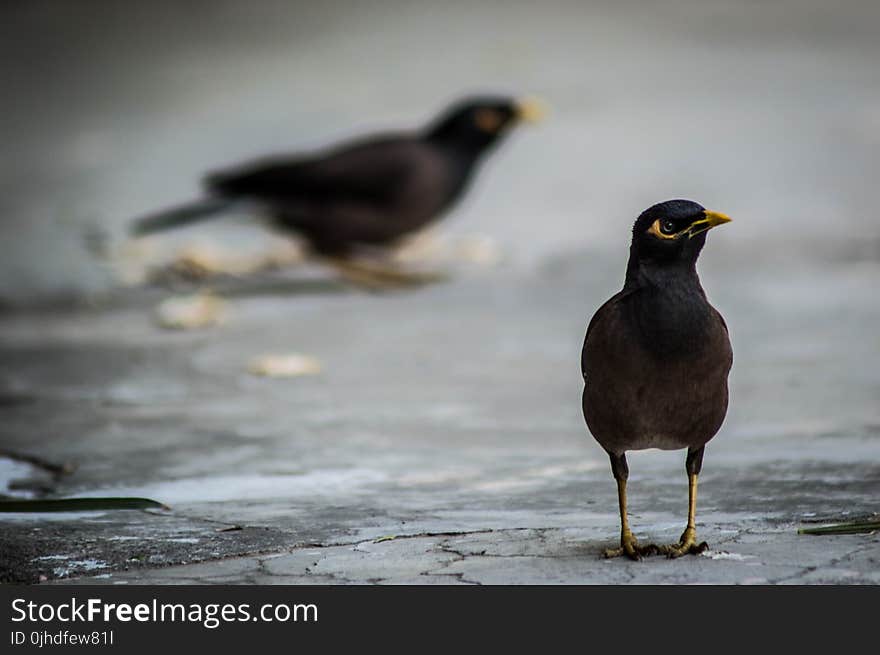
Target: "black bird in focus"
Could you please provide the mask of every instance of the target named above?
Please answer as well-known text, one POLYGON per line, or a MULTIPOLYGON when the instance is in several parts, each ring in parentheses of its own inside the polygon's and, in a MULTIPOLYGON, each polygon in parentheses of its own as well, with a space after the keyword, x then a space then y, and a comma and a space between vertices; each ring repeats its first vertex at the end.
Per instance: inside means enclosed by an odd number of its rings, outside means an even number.
POLYGON ((685 200, 671 200, 650 207, 635 221, 624 288, 600 307, 589 323, 582 352, 582 371, 584 379, 583 412, 590 432, 610 456, 612 472, 617 482, 621 525, 620 548, 605 551, 605 557, 625 555, 637 560, 643 555, 663 553, 671 557, 702 552, 708 545, 697 543, 695 521, 697 482, 705 446, 721 427, 728 407, 727 377, 732 364, 732 351, 725 320, 708 302, 695 267, 709 229, 730 221, 725 215, 705 210, 700 204, 685 200), (688 523, 678 543, 670 545, 639 545, 629 528, 626 509, 627 451, 649 448, 669 450, 687 448, 686 469, 689 481, 688 523))
POLYGON ((295 233, 306 240, 313 253, 335 265, 347 278, 373 286, 406 282, 407 273, 357 261, 356 256, 377 247, 393 246, 399 239, 438 219, 467 191, 478 165, 518 122, 540 119, 541 107, 535 100, 520 101, 505 97, 471 97, 454 104, 424 128, 413 131, 371 136, 312 154, 274 157, 208 175, 204 183, 206 199, 142 218, 134 224, 133 232, 139 236, 208 219, 242 201, 256 203, 278 228, 295 233))

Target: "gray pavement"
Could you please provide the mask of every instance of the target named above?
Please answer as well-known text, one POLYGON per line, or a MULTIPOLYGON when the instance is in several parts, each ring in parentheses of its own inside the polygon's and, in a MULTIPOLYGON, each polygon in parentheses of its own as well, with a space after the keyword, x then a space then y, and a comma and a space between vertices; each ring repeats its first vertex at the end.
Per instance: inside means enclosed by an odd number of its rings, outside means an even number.
MULTIPOLYGON (((246 296, 241 282, 226 326, 201 332, 168 333, 152 324, 148 298, 40 321, 23 314, 4 322, 3 336, 17 362, 15 382, 19 400, 7 413, 3 439, 15 450, 46 454, 79 466, 55 488, 61 494, 146 496, 171 505, 169 514, 126 511, 78 515, 3 516, 3 556, 16 555, 15 576, 109 583, 243 582, 640 583, 876 583, 880 537, 872 535, 821 537, 795 534, 798 527, 875 513, 880 485, 877 346, 874 330, 880 308, 862 300, 876 281, 878 262, 841 258, 814 271, 789 265, 785 277, 776 276, 777 259, 740 269, 733 225, 707 245, 703 282, 731 326, 736 357, 729 420, 707 450, 698 509, 699 535, 711 543, 708 554, 679 560, 603 561, 599 553, 617 540, 616 492, 605 455, 586 432, 579 411, 579 347, 587 315, 618 283, 622 263, 589 251, 558 258, 533 276, 463 270, 448 284, 396 295, 297 295, 296 273, 283 275, 293 293, 246 296), (244 372, 252 355, 293 349, 319 357, 326 367, 320 376, 263 380, 244 372), (806 283, 822 296, 778 307, 777 298, 806 283)), ((687 506, 683 453, 650 451, 630 456, 632 523, 641 539, 674 540, 682 530, 687 506)))
MULTIPOLYGON (((73 583, 878 583, 879 535, 819 537, 796 534, 798 527, 876 514, 880 497, 880 222, 874 212, 880 138, 880 13, 872 2, 469 3, 423 4, 261 3, 218 3, 209 17, 172 3, 80 13, 62 4, 28 3, 8 15, 3 63, 11 94, 3 127, 0 300, 12 309, 0 317, 0 448, 76 467, 60 477, 0 458, 0 481, 67 496, 143 495, 170 505, 169 512, 128 511, 0 516, 0 581, 73 583), (201 171, 268 151, 312 146, 364 128, 417 123, 461 91, 487 87, 544 95, 554 109, 545 126, 517 134, 487 166, 465 203, 438 229, 445 238, 488 234, 504 256, 497 267, 454 262, 449 283, 394 294, 363 294, 334 283, 328 271, 308 266, 211 285, 229 304, 226 324, 203 330, 169 332, 155 325, 154 306, 172 293, 162 288, 118 288, 112 268, 91 256, 82 236, 98 226, 115 247, 130 217, 192 196, 201 171), (616 494, 608 463, 580 418, 580 347, 588 318, 622 283, 631 222, 649 203, 685 196, 733 216, 735 222, 712 233, 700 265, 705 288, 730 325, 735 354, 730 415, 707 451, 699 491, 698 534, 711 545, 706 554, 677 560, 605 561, 599 553, 618 539, 616 494), (292 351, 319 358, 320 375, 288 379, 257 378, 246 371, 253 356, 292 351)), ((687 494, 683 451, 631 454, 630 505, 634 532, 643 540, 674 540, 684 527, 687 494)), ((157 241, 166 252, 188 243, 260 243, 257 230, 232 220, 157 241)))

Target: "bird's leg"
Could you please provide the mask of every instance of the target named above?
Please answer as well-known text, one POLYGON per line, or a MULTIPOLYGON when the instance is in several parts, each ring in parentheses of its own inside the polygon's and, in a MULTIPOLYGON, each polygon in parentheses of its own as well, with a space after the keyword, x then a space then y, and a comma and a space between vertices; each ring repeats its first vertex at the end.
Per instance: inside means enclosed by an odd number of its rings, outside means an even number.
POLYGON ((351 260, 342 258, 329 258, 324 260, 335 269, 343 279, 357 287, 371 291, 379 291, 384 290, 397 285, 389 284, 387 280, 380 279, 373 271, 351 260))
POLYGON ((617 481, 621 527, 620 548, 605 549, 604 554, 604 558, 611 558, 625 555, 634 560, 639 560, 641 557, 637 541, 630 530, 628 523, 626 509, 626 480, 618 478, 617 481))
POLYGON ((377 263, 372 266, 376 274, 385 279, 401 286, 420 286, 444 281, 450 278, 447 273, 439 271, 424 271, 406 270, 392 264, 377 263))
POLYGON ((626 483, 628 476, 628 466, 626 461, 625 454, 617 455, 609 453, 613 475, 617 482, 621 529, 620 548, 606 549, 603 554, 606 559, 625 555, 634 560, 640 560, 642 555, 648 555, 658 551, 654 545, 640 546, 630 530, 627 516, 626 483))
POLYGON ((661 546, 659 551, 665 554, 670 558, 676 558, 686 554, 700 554, 708 548, 708 544, 704 542, 698 544, 696 538, 695 516, 696 502, 697 482, 698 474, 694 473, 689 473, 689 505, 687 526, 681 536, 679 543, 661 546))
POLYGON ((708 548, 708 544, 704 542, 698 544, 696 538, 695 516, 696 512, 697 482, 702 462, 704 447, 696 449, 689 449, 686 462, 686 470, 688 474, 689 486, 689 501, 687 526, 681 536, 679 543, 660 547, 660 551, 671 558, 676 558, 686 554, 700 554, 708 548))
POLYGON ((410 286, 417 286, 442 281, 446 276, 441 273, 406 271, 392 265, 375 262, 366 262, 343 258, 331 258, 326 260, 348 281, 358 286, 374 291, 410 286))

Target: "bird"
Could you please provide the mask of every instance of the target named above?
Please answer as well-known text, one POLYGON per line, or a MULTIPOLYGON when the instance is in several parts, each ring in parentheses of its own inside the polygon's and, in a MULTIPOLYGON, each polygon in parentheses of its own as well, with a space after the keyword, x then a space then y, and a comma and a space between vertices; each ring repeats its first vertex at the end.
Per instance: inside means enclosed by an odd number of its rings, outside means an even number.
POLYGON ((709 303, 695 267, 709 230, 732 220, 726 214, 709 211, 694 201, 678 199, 656 204, 644 211, 634 223, 623 289, 600 306, 588 324, 581 356, 583 380, 582 410, 589 431, 610 458, 612 473, 617 483, 621 531, 620 547, 604 550, 605 557, 625 556, 638 561, 643 555, 666 554, 670 559, 707 550, 707 542, 697 543, 695 522, 697 485, 706 444, 717 434, 726 416, 729 401, 728 376, 734 359, 727 325, 721 314, 709 303), (667 545, 639 544, 630 529, 627 518, 626 481, 629 473, 625 452, 652 448, 667 450, 687 449, 685 468, 688 478, 689 499, 687 525, 678 542, 667 545))
POLYGON ((135 220, 131 231, 136 237, 209 219, 241 202, 255 203, 277 229, 303 237, 312 255, 331 263, 349 280, 376 287, 417 280, 417 276, 390 267, 358 261, 358 255, 387 251, 406 237, 440 218, 467 192, 482 161, 518 123, 539 121, 545 110, 538 99, 493 95, 469 96, 455 102, 421 128, 364 136, 313 152, 266 157, 205 175, 203 183, 205 196, 199 200, 135 220))

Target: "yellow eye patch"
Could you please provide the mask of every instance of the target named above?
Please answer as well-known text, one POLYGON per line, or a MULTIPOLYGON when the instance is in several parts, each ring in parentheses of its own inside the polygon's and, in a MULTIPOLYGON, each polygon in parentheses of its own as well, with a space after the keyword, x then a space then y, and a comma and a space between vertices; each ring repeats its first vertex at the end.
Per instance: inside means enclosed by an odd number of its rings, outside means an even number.
POLYGON ((661 219, 658 219, 653 222, 651 226, 647 231, 649 233, 660 239, 669 240, 678 238, 682 233, 686 232, 688 228, 675 233, 669 234, 663 233, 660 226, 661 224, 661 219))
POLYGON ((503 118, 499 112, 491 109, 478 109, 474 115, 474 123, 480 130, 492 133, 497 131, 503 123, 503 118))
POLYGON ((696 220, 683 229, 673 233, 664 233, 660 225, 667 220, 661 219, 655 220, 646 232, 660 239, 669 240, 674 240, 685 234, 692 238, 714 227, 732 221, 727 215, 712 211, 704 210, 702 219, 696 220))

